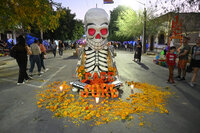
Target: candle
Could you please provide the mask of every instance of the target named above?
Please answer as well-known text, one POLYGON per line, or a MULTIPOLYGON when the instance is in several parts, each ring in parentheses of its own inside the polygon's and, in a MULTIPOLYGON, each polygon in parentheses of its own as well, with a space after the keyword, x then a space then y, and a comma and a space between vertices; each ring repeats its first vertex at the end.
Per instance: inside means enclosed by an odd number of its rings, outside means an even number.
POLYGON ((133 88, 134 90, 134 85, 133 84, 130 86, 132 90, 133 88))
POLYGON ((99 97, 97 97, 95 99, 97 104, 98 102, 99 104, 99 97))
POLYGON ((131 87, 131 91, 132 95, 134 92, 133 88, 134 90, 134 85, 133 84, 129 87, 131 87))
POLYGON ((62 86, 59 87, 61 92, 63 90, 63 86, 62 86))

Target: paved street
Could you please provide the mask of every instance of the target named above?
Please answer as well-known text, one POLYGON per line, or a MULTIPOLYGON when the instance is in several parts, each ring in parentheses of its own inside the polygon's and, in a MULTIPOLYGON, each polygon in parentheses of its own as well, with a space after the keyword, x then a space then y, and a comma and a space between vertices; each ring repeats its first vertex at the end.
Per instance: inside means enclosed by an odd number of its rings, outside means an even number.
MULTIPOLYGON (((53 58, 53 55, 50 53, 45 61, 46 67, 50 69, 40 77, 38 75, 34 75, 34 79, 23 85, 16 86, 18 74, 18 67, 16 63, 13 59, 7 58, 9 64, 0 66, 0 133, 73 133, 130 133, 170 133, 200 133, 200 127, 200 78, 198 77, 197 85, 193 88, 190 87, 187 82, 191 79, 191 73, 187 74, 186 81, 176 81, 176 86, 166 83, 168 76, 168 69, 157 65, 153 63, 153 56, 142 56, 142 63, 138 64, 132 61, 133 57, 133 53, 125 51, 117 51, 117 57, 115 58, 121 81, 132 81, 145 82, 163 87, 169 86, 176 94, 170 98, 167 107, 169 114, 162 114, 156 113, 152 115, 146 115, 145 120, 149 123, 142 127, 133 123, 120 121, 112 122, 106 125, 94 126, 91 127, 89 124, 83 124, 78 127, 74 126, 73 122, 66 121, 63 119, 52 118, 52 113, 48 111, 39 109, 36 104, 36 92, 41 90, 41 86, 47 85, 49 81, 68 81, 76 80, 73 76, 74 74, 77 61, 77 58, 73 56, 72 50, 66 50, 64 54, 63 58, 59 57, 53 58)), ((127 97, 129 90, 124 89, 122 99, 127 97)), ((37 73, 37 67, 35 66, 34 72, 37 73)), ((175 70, 175 77, 178 70, 175 70)))

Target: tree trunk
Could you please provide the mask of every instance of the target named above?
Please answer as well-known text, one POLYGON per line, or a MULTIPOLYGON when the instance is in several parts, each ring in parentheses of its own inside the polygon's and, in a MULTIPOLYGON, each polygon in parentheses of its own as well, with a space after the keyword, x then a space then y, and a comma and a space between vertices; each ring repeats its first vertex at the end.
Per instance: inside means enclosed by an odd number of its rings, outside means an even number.
POLYGON ((16 39, 16 34, 15 30, 12 31, 13 35, 13 42, 15 43, 14 39, 15 41, 16 39))
POLYGON ((41 38, 43 41, 43 30, 42 29, 40 30, 41 38))

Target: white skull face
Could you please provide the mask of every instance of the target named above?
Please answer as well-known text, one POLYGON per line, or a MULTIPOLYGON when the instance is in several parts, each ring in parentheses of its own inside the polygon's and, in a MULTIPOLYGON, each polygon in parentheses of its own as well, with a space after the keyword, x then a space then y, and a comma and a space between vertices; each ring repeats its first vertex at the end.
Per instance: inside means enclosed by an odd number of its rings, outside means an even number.
POLYGON ((92 8, 86 13, 84 21, 85 25, 85 30, 87 38, 87 43, 92 49, 97 50, 103 49, 103 48, 107 43, 107 38, 109 34, 108 31, 109 18, 108 15, 105 10, 98 8, 92 8))

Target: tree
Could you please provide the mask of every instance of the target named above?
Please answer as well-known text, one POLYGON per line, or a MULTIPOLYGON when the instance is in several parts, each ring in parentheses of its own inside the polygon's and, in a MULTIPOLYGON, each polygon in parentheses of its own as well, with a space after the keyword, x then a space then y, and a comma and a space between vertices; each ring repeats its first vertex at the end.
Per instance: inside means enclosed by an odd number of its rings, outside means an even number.
POLYGON ((200 1, 198 0, 157 0, 156 3, 151 3, 151 1, 149 0, 149 2, 151 5, 151 7, 153 7, 161 14, 169 12, 177 12, 175 13, 182 12, 200 12, 200 1))
MULTIPOLYGON (((137 11, 139 12, 134 11, 131 9, 126 9, 125 11, 121 12, 121 13, 118 18, 117 23, 117 25, 119 29, 116 33, 117 36, 120 37, 126 38, 128 40, 136 38, 142 35, 143 34, 144 18, 143 11, 137 11)), ((146 24, 146 34, 147 36, 151 34, 153 34, 157 32, 160 25, 161 25, 162 21, 158 19, 155 19, 155 16, 153 15, 155 11, 151 9, 147 9, 146 24)))
POLYGON ((122 37, 127 39, 130 40, 128 39, 133 39, 133 37, 136 37, 142 35, 143 27, 143 21, 141 15, 142 12, 137 13, 131 9, 126 9, 125 11, 121 12, 119 16, 117 21, 117 25, 119 29, 116 33, 116 34, 118 37, 122 37))
POLYGON ((59 19, 59 24, 58 28, 54 31, 49 30, 45 32, 44 36, 46 37, 44 38, 49 38, 57 40, 75 40, 80 38, 84 34, 84 30, 82 21, 76 20, 75 18, 75 14, 72 14, 70 9, 63 8, 64 14, 61 15, 59 19))
POLYGON ((116 31, 118 31, 118 28, 116 24, 118 17, 122 11, 126 10, 128 7, 124 6, 119 6, 115 8, 114 7, 113 11, 110 11, 110 18, 109 31, 109 35, 108 39, 110 40, 117 41, 121 39, 116 36, 116 31))
POLYGON ((84 33, 84 26, 82 22, 83 21, 77 21, 79 20, 75 21, 75 25, 73 31, 73 35, 72 40, 76 40, 82 37, 84 33))
POLYGON ((31 30, 31 25, 36 24, 38 28, 44 31, 48 29, 49 30, 55 30, 59 25, 58 21, 61 14, 62 14, 62 9, 61 11, 58 7, 58 10, 55 15, 53 12, 53 7, 52 9, 53 4, 48 0, 1 0, 0 5, 0 27, 1 31, 13 30, 17 29, 21 29, 29 31, 31 30))

